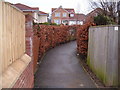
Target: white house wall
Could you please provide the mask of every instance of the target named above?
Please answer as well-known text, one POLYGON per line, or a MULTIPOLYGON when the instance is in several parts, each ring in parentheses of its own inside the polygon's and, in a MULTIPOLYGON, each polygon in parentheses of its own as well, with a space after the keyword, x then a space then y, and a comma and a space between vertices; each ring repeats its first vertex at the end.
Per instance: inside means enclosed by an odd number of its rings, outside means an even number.
POLYGON ((73 25, 76 24, 76 21, 69 21, 69 25, 73 25))
POLYGON ((83 21, 69 21, 69 25, 75 25, 75 24, 79 25, 83 25, 83 21))
POLYGON ((48 22, 47 17, 48 16, 39 16, 38 21, 38 23, 41 23, 48 22))
POLYGON ((34 16, 34 22, 37 23, 38 23, 38 12, 34 12, 33 18, 34 16))

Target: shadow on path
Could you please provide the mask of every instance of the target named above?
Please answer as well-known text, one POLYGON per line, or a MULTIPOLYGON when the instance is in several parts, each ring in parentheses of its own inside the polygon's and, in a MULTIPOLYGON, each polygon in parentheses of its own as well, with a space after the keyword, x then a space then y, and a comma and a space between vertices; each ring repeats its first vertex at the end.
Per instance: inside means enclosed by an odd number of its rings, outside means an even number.
POLYGON ((79 60, 76 55, 76 41, 72 41, 72 42, 58 46, 48 51, 43 59, 42 63, 41 63, 39 68, 35 75, 35 87, 44 88, 94 88, 96 87, 92 80, 90 79, 89 75, 85 72, 80 64, 79 60))

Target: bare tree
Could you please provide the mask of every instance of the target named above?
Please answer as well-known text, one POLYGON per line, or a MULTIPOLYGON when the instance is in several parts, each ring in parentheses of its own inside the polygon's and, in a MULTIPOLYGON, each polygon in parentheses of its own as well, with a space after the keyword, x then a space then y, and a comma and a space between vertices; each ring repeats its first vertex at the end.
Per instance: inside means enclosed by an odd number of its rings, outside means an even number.
POLYGON ((94 0, 89 0, 89 3, 92 9, 99 8, 103 9, 103 13, 105 16, 109 16, 110 17, 115 21, 116 21, 117 13, 117 6, 118 2, 115 0, 110 0, 112 1, 108 0, 99 0, 95 2, 94 0))
POLYGON ((120 0, 117 5, 117 9, 118 15, 118 23, 120 26, 120 0))

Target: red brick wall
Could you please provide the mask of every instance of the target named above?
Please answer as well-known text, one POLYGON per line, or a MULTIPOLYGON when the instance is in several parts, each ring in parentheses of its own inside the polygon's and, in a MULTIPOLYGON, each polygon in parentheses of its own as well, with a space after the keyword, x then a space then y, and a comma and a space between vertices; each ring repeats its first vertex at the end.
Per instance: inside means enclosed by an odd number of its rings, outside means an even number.
POLYGON ((31 62, 26 68, 20 76, 19 78, 13 87, 14 88, 33 88, 34 82, 34 76, 32 70, 33 72, 33 62, 31 62))
POLYGON ((27 15, 25 16, 26 18, 26 26, 25 24, 26 28, 26 54, 27 54, 32 57, 33 53, 32 51, 33 43, 33 17, 31 15, 27 15))

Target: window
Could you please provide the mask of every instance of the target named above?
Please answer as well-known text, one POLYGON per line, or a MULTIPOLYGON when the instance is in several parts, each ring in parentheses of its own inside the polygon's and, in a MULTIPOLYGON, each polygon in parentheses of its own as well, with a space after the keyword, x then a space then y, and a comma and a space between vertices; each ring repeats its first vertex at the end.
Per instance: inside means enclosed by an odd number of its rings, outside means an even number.
POLYGON ((68 24, 68 20, 64 20, 63 19, 62 24, 67 25, 68 24))
POLYGON ((63 17, 67 17, 67 13, 63 13, 63 17))
POLYGON ((59 24, 61 24, 61 20, 57 19, 56 20, 55 18, 54 23, 59 24))
POLYGON ((70 14, 70 17, 74 17, 74 14, 70 14))
POLYGON ((79 25, 83 25, 83 21, 78 21, 77 24, 79 25))
POLYGON ((60 17, 60 13, 55 13, 55 17, 60 17))
POLYGON ((69 21, 69 25, 75 25, 76 23, 76 21, 69 21))

